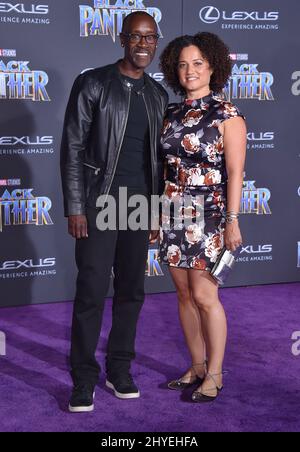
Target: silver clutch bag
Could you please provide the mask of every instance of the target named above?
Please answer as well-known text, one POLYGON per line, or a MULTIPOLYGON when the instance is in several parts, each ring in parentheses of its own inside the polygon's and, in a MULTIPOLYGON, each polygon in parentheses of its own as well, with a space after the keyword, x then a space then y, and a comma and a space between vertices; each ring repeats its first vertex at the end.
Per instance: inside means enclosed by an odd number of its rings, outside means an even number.
POLYGON ((227 278, 230 272, 234 265, 236 259, 240 253, 242 246, 240 246, 234 251, 229 251, 225 248, 223 249, 214 266, 211 271, 211 275, 220 285, 224 285, 227 278))

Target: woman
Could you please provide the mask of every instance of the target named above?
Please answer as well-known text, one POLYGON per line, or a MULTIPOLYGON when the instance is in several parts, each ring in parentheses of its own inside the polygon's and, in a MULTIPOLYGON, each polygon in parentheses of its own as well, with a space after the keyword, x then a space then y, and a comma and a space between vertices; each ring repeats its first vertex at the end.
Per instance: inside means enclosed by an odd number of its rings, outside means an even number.
POLYGON ((194 36, 186 36, 178 38, 171 42, 161 55, 161 67, 167 84, 178 94, 184 95, 185 99, 182 103, 170 105, 167 112, 161 143, 161 152, 165 162, 165 199, 172 201, 184 196, 190 196, 191 205, 181 211, 196 219, 199 196, 204 196, 204 228, 198 223, 182 228, 174 228, 175 211, 167 218, 164 212, 160 236, 160 259, 167 264, 176 287, 179 303, 179 315, 192 362, 190 369, 179 379, 168 384, 169 388, 181 390, 193 385, 197 385, 191 399, 196 402, 214 401, 222 387, 222 371, 227 335, 226 315, 218 297, 218 284, 210 273, 224 246, 229 250, 234 250, 242 244, 242 239, 238 219, 242 189, 246 149, 246 128, 244 119, 235 106, 222 98, 222 91, 231 74, 231 62, 228 48, 216 35, 209 33, 200 33, 194 36), (169 230, 163 226, 168 220, 171 225, 169 230))

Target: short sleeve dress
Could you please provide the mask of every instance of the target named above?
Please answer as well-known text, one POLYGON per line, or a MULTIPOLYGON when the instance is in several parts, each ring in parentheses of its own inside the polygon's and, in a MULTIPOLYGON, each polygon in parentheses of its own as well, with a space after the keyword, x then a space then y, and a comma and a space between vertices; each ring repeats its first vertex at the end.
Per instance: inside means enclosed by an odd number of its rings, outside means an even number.
POLYGON ((211 271, 224 245, 224 238, 227 197, 227 178, 223 138, 218 128, 223 121, 239 116, 243 117, 236 106, 211 92, 208 96, 193 101, 187 100, 182 103, 169 105, 165 121, 161 141, 160 152, 165 164, 165 170, 164 174, 165 184, 164 197, 167 203, 187 195, 191 205, 184 205, 185 215, 189 215, 195 222, 188 225, 174 226, 174 220, 177 214, 174 209, 163 211, 160 232, 160 249, 159 253, 161 262, 173 267, 211 271), (196 217, 199 212, 196 208, 198 201, 201 195, 204 218, 204 223, 197 222, 196 217), (168 228, 164 227, 165 224, 169 224, 168 228))

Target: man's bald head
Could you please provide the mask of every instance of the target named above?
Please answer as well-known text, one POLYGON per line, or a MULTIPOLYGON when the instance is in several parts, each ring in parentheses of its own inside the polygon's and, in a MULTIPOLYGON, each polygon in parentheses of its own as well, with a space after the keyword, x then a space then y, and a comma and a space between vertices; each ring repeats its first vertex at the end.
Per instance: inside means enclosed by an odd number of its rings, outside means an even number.
POLYGON ((132 13, 128 15, 127 15, 123 21, 122 33, 130 33, 131 31, 131 26, 134 21, 139 18, 143 19, 147 19, 155 24, 156 29, 157 31, 157 24, 153 17, 151 15, 144 11, 136 11, 132 13))

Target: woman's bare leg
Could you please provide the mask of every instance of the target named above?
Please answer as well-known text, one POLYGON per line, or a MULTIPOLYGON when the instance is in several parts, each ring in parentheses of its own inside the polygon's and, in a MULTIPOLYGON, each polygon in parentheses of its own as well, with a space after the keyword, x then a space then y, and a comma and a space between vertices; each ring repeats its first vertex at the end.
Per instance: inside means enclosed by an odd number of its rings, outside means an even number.
MULTIPOLYGON (((189 284, 194 301, 199 309, 205 333, 205 338, 207 342, 208 354, 208 372, 212 375, 217 375, 214 377, 219 387, 222 385, 222 372, 227 336, 227 322, 225 312, 218 296, 218 285, 213 279, 209 273, 205 271, 195 270, 188 270, 189 284)), ((202 392, 210 388, 214 387, 214 383, 211 378, 207 378, 202 385, 202 392)), ((215 396, 217 392, 216 390, 206 394, 208 395, 215 396)))
POLYGON ((179 304, 179 316, 188 349, 191 355, 193 367, 184 375, 183 379, 188 381, 190 377, 196 373, 200 376, 204 375, 204 369, 202 365, 206 359, 205 352, 205 344, 202 332, 202 327, 200 313, 192 297, 189 285, 188 270, 170 267, 170 272, 176 288, 179 304))

